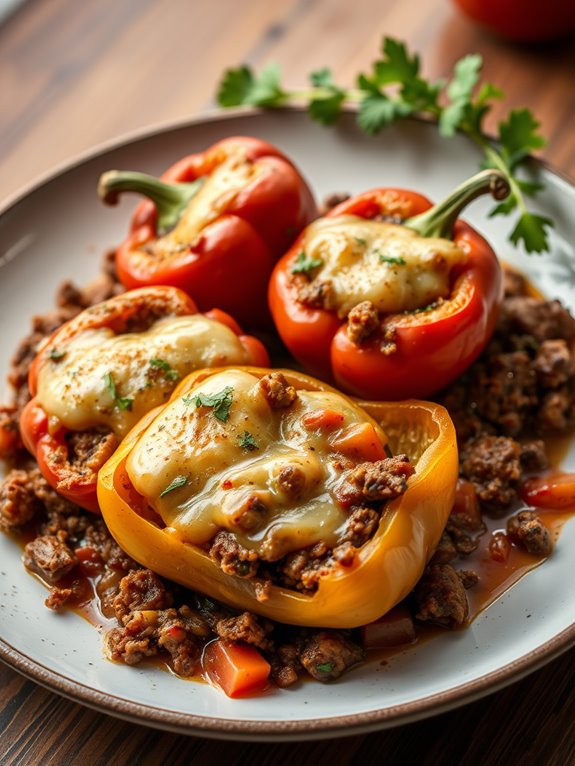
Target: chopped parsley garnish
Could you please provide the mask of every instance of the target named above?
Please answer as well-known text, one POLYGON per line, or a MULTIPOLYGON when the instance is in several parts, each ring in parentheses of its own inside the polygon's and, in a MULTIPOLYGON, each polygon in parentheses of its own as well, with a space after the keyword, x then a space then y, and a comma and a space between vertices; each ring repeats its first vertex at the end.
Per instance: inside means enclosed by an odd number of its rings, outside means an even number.
POLYGON ((119 396, 113 377, 112 373, 108 372, 103 377, 106 386, 113 398, 115 404, 121 411, 132 410, 133 398, 119 396))
POLYGON ((294 262, 291 267, 291 273, 295 274, 302 273, 307 274, 316 268, 317 268, 323 264, 322 260, 308 257, 304 251, 301 251, 294 262))
POLYGON ((379 263, 385 263, 395 265, 402 265, 400 266, 406 265, 406 260, 402 257, 395 257, 387 256, 379 253, 379 263))
POLYGON ((173 491, 181 488, 188 483, 188 478, 183 475, 177 475, 173 480, 160 494, 160 497, 163 497, 169 493, 173 491))
POLYGON ((325 673, 331 673, 333 670, 333 665, 330 663, 321 663, 316 665, 316 669, 318 672, 325 673))
POLYGON ((253 451, 258 449, 258 446, 252 434, 246 430, 239 438, 238 441, 240 447, 248 451, 253 451))
POLYGON ((56 347, 55 347, 50 350, 49 355, 50 359, 57 361, 61 360, 65 355, 66 353, 65 351, 56 347))
POLYGON ((233 399, 233 387, 227 386, 221 391, 211 395, 201 393, 194 397, 183 398, 184 403, 187 404, 195 403, 196 407, 208 407, 213 408, 213 413, 216 418, 222 422, 226 422, 229 416, 229 412, 233 399))
POLYGON ((363 238, 358 237, 354 237, 355 242, 359 245, 363 247, 365 247, 367 243, 365 239, 363 238))
POLYGON ((174 381, 178 380, 180 376, 177 370, 176 370, 166 361, 160 358, 152 358, 149 362, 150 367, 161 370, 164 374, 164 376, 167 380, 174 381))

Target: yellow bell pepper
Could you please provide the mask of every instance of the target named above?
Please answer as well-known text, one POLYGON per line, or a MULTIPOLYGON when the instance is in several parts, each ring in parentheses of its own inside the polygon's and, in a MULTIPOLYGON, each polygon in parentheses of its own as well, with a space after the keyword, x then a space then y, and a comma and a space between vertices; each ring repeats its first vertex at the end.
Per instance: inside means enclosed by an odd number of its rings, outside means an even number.
MULTIPOLYGON (((122 549, 142 565, 167 578, 240 610, 247 610, 282 623, 329 628, 354 628, 378 619, 409 593, 418 581, 441 536, 453 503, 458 464, 455 430, 446 409, 434 403, 412 400, 401 402, 356 402, 384 429, 393 453, 407 453, 416 469, 404 494, 386 505, 378 530, 358 551, 352 566, 336 566, 320 579, 317 589, 312 595, 273 585, 266 601, 257 601, 254 581, 226 574, 201 548, 182 541, 169 527, 161 528, 154 523, 143 497, 136 492, 126 472, 126 461, 131 451, 162 408, 149 413, 128 435, 99 473, 98 498, 102 513, 110 531, 122 549)), ((298 389, 313 391, 335 391, 330 386, 300 373, 281 370, 288 381, 298 389)), ((186 394, 200 382, 219 370, 201 370, 187 377, 174 392, 171 400, 186 394)), ((261 377, 270 371, 250 367, 241 369, 261 377)))

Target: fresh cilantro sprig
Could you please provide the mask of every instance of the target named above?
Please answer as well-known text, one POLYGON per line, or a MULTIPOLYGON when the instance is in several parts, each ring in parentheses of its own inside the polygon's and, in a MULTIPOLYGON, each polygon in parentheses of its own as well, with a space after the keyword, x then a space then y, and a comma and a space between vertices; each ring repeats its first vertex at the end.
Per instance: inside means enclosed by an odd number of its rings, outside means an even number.
POLYGON ((512 191, 505 201, 496 205, 491 215, 517 215, 517 220, 509 238, 514 245, 522 244, 528 253, 549 251, 548 233, 553 221, 529 210, 527 201, 541 191, 542 185, 528 181, 520 174, 521 167, 532 152, 545 147, 546 141, 539 131, 540 126, 529 109, 513 109, 499 125, 495 143, 486 137, 483 126, 495 100, 503 98, 503 92, 492 83, 480 81, 483 62, 479 54, 466 55, 456 63, 452 76, 447 80, 429 81, 422 76, 419 57, 409 52, 405 44, 388 36, 382 41, 381 55, 373 64, 371 71, 358 74, 355 88, 345 88, 338 86, 328 68, 311 73, 309 89, 289 91, 282 86, 279 68, 270 63, 257 74, 247 66, 226 70, 218 90, 218 103, 224 107, 247 105, 266 107, 280 107, 295 99, 306 102, 311 119, 329 126, 339 118, 345 106, 355 104, 358 108, 357 120, 360 128, 369 135, 376 134, 391 123, 414 114, 430 117, 436 121, 440 134, 448 138, 458 132, 466 135, 483 150, 483 166, 497 168, 506 175, 512 191))
POLYGON ((115 404, 119 410, 126 411, 126 410, 131 411, 133 403, 133 398, 127 397, 121 397, 118 393, 113 376, 111 372, 107 372, 103 377, 105 385, 112 396, 115 404))

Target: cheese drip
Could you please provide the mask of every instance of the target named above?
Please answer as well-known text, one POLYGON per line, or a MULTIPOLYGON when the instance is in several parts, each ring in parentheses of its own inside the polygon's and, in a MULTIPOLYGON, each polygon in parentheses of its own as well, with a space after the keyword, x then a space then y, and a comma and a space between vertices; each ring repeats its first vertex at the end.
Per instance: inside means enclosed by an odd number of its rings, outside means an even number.
POLYGON ((412 310, 428 305, 441 297, 448 297, 450 290, 450 272, 455 265, 465 261, 465 254, 456 244, 443 238, 423 237, 404 226, 363 219, 355 216, 339 216, 335 218, 323 218, 311 224, 306 230, 302 248, 307 257, 322 262, 313 272, 314 279, 331 283, 338 313, 345 317, 353 307, 365 300, 371 301, 381 314, 412 310))
POLYGON ((194 244, 205 227, 224 213, 234 199, 257 175, 259 171, 258 166, 249 161, 240 150, 232 154, 208 176, 196 195, 192 199, 180 217, 174 229, 158 240, 156 246, 159 251, 168 250, 177 250, 183 246, 188 247, 194 244))
POLYGON ((102 426, 111 429, 120 439, 148 412, 168 399, 177 382, 195 369, 233 364, 243 364, 249 361, 247 352, 234 332, 225 325, 199 314, 161 319, 145 332, 118 335, 106 328, 85 331, 58 347, 57 359, 50 359, 41 367, 38 378, 37 399, 46 412, 70 430, 80 431, 102 426))
POLYGON ((371 422, 384 445, 386 440, 381 428, 359 408, 336 393, 299 391, 297 401, 288 409, 271 409, 262 393, 256 377, 244 371, 230 370, 212 376, 188 393, 169 404, 158 416, 141 437, 127 459, 126 470, 135 488, 157 512, 171 532, 184 541, 198 545, 207 544, 221 528, 232 532, 243 547, 255 551, 264 560, 275 561, 288 553, 321 542, 334 546, 349 514, 334 500, 334 491, 342 479, 341 457, 330 448, 328 437, 334 438, 351 424, 371 422), (303 415, 323 408, 339 411, 343 417, 341 426, 327 434, 307 429, 302 422, 303 415), (233 388, 233 399, 226 422, 221 422, 210 408, 195 405, 198 394, 215 395, 228 387, 233 388), (280 475, 294 468, 301 472, 298 492, 294 494, 280 481, 280 475), (247 430, 258 448, 247 450, 241 443, 247 430), (252 508, 248 521, 253 526, 245 530, 246 514, 252 508))

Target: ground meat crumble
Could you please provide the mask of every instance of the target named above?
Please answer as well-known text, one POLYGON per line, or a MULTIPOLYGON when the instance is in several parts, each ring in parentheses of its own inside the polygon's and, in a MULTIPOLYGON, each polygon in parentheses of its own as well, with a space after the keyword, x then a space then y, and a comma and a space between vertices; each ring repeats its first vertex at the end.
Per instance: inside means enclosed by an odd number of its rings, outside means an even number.
MULTIPOLYGON (((272 680, 280 688, 292 685, 305 673, 322 682, 333 681, 366 656, 357 631, 302 629, 276 624, 247 612, 237 613, 167 581, 133 561, 112 540, 102 520, 58 496, 15 440, 0 446, 14 465, 0 485, 0 530, 27 536, 24 565, 51 586, 46 605, 53 610, 82 603, 95 595, 85 590, 86 577, 92 578, 102 613, 117 623, 106 635, 107 652, 112 659, 134 665, 149 657, 168 656, 175 672, 185 677, 197 674, 203 645, 214 637, 257 647, 270 662, 272 680)), ((460 475, 455 506, 435 552, 415 590, 405 601, 412 626, 428 622, 455 629, 465 624, 469 613, 466 591, 477 583, 478 574, 454 565, 474 551, 486 530, 485 519, 507 513, 516 504, 518 490, 525 476, 548 467, 544 443, 533 435, 564 433, 575 426, 575 369, 572 351, 575 323, 558 301, 543 301, 530 296, 525 279, 511 270, 506 273, 506 297, 492 342, 474 365, 437 398, 449 409, 456 426, 460 450, 460 475)), ((272 581, 297 591, 311 592, 329 568, 351 566, 358 549, 376 532, 386 503, 403 492, 414 469, 404 454, 345 470, 337 498, 349 513, 336 545, 331 548, 322 543, 289 554, 271 564, 241 546, 233 534, 221 530, 208 545, 208 553, 226 573, 254 581, 259 599, 266 600, 272 581)), ((27 380, 29 365, 46 336, 81 310, 121 291, 109 258, 104 275, 85 291, 65 282, 59 293, 56 312, 34 319, 31 334, 21 344, 14 358, 10 380, 15 390, 14 403, 0 408, 0 426, 5 434, 18 434, 18 415, 28 399, 27 380)), ((503 540, 541 558, 551 554, 551 535, 536 512, 522 509, 507 518, 503 540)), ((71 438, 66 460, 95 471, 115 447, 112 435, 98 432, 71 438)), ((260 388, 271 409, 290 408, 297 399, 297 392, 280 372, 263 377, 260 388)), ((379 328, 380 318, 366 301, 349 312, 348 333, 353 342, 361 343, 379 328)), ((297 498, 302 483, 296 467, 286 466, 279 479, 282 492, 297 498)), ((261 512, 255 495, 248 497, 237 524, 248 530, 251 518, 261 512)), ((315 285, 305 302, 329 307, 330 285, 315 285)), ((308 279, 298 277, 299 290, 311 290, 308 279)))

